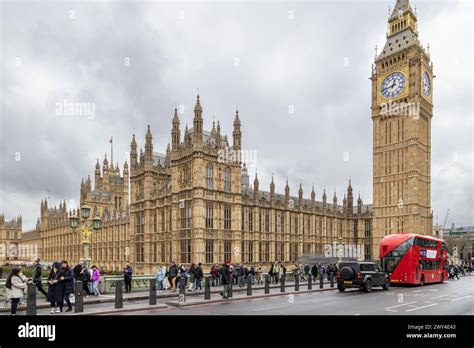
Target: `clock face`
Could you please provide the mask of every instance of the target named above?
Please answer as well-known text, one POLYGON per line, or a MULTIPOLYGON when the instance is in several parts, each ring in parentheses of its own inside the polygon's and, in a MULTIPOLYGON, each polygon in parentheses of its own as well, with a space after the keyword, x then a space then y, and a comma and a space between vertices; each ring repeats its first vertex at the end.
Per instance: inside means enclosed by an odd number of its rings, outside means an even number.
POLYGON ((429 96, 431 92, 431 82, 429 74, 425 71, 423 74, 422 81, 423 93, 425 96, 429 96))
POLYGON ((399 72, 395 72, 386 77, 383 81, 381 85, 381 92, 383 97, 388 98, 392 98, 397 96, 403 91, 405 84, 405 77, 403 73, 399 72))

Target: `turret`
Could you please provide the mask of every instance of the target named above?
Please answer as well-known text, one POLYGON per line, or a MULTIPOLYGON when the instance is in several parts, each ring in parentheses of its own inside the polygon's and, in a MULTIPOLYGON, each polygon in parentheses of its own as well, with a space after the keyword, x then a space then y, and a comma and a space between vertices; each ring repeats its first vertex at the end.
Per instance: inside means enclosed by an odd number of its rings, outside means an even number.
POLYGON ((349 184, 347 190, 347 212, 350 214, 354 213, 353 212, 353 190, 351 184, 351 180, 349 180, 349 184))
POLYGON ((136 167, 138 163, 137 144, 135 138, 135 134, 133 134, 131 145, 130 157, 131 165, 132 169, 136 167))
POLYGON ((94 184, 96 189, 99 189, 100 187, 101 171, 100 169, 99 158, 97 158, 97 162, 95 168, 95 180, 94 184))
POLYGON ((195 115, 193 121, 194 132, 193 135, 193 142, 197 144, 202 143, 203 137, 203 127, 202 108, 200 102, 200 98, 198 93, 197 97, 196 104, 194 108, 194 113, 195 115))
POLYGON ((255 175, 254 184, 254 198, 256 201, 258 197, 259 187, 259 181, 257 176, 257 172, 255 175))
POLYGON ((222 139, 221 138, 221 129, 219 119, 217 123, 216 134, 216 144, 219 149, 221 146, 222 139))
POLYGON ((337 200, 336 191, 334 191, 333 202, 333 210, 336 211, 337 211, 337 200))
POLYGON ((238 113, 238 110, 236 110, 235 120, 234 121, 233 140, 233 146, 234 150, 241 150, 241 124, 238 113))
POLYGON ((362 200, 360 196, 360 192, 358 197, 357 204, 357 213, 360 214, 362 213, 362 207, 363 205, 362 200))
POLYGON ((314 185, 312 186, 311 199, 311 203, 312 207, 315 207, 315 201, 316 197, 314 189, 314 185))
POLYGON ((145 145, 145 166, 152 164, 151 165, 152 167, 153 163, 153 152, 152 135, 150 129, 150 125, 148 125, 146 134, 145 139, 146 140, 145 145))
POLYGON ((285 193, 285 202, 288 203, 290 198, 290 189, 288 183, 288 179, 286 180, 285 193))
POLYGON ((301 207, 303 203, 303 191, 301 181, 300 184, 298 192, 298 203, 299 207, 301 207))
POLYGON ((275 184, 274 182, 273 175, 272 173, 272 177, 270 185, 270 198, 271 202, 273 202, 275 197, 275 184))
POLYGON ((175 108, 175 110, 172 122, 172 130, 171 134, 172 142, 172 149, 175 150, 179 148, 180 142, 180 123, 178 115, 177 108, 175 108))

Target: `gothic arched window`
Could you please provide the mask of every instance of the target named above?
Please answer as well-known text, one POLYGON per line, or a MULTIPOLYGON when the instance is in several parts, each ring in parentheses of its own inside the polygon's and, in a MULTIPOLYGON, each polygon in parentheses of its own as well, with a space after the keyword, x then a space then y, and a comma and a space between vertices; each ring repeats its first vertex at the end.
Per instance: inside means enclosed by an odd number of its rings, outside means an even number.
POLYGON ((213 178, 214 174, 213 169, 213 165, 210 163, 209 162, 206 166, 206 176, 205 174, 206 182, 206 188, 209 189, 213 189, 213 178))
POLYGON ((226 192, 230 192, 231 190, 231 173, 229 168, 226 168, 224 172, 224 191, 226 192))

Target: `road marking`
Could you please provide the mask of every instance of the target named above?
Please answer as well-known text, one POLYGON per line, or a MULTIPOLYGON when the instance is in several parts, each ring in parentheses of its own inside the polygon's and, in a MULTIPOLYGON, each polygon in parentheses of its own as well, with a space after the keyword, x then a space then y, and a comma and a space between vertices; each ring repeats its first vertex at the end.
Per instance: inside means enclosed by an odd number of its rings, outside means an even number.
POLYGON ((389 307, 386 307, 385 310, 393 312, 397 312, 394 310, 391 309, 393 308, 399 307, 401 306, 410 305, 417 302, 418 301, 415 301, 411 302, 402 304, 389 307))
POLYGON ((274 309, 287 308, 288 306, 289 305, 285 305, 283 306, 279 306, 269 307, 254 309, 251 311, 259 311, 270 310, 274 309))
POLYGON ((450 301, 455 301, 463 299, 470 297, 472 296, 470 295, 466 296, 453 299, 450 301))
POLYGON ((417 310, 422 309, 433 306, 440 304, 438 303, 433 303, 423 306, 419 307, 406 310, 406 312, 414 311, 417 310))

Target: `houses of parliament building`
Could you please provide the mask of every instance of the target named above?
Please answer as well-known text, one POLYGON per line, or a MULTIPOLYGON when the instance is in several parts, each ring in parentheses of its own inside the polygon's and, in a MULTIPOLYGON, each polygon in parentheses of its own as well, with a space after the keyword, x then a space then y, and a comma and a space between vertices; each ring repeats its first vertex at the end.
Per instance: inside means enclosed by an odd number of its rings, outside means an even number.
MULTIPOLYGON (((325 246, 337 243, 348 245, 364 245, 364 259, 377 259, 379 242, 385 235, 405 231, 431 235, 432 221, 430 203, 430 143, 432 108, 432 66, 428 54, 418 41, 417 20, 408 0, 398 0, 388 23, 387 42, 382 52, 376 56, 372 71, 373 171, 374 205, 364 205, 360 196, 355 198, 350 180, 343 197, 337 198, 335 191, 329 199, 325 191, 317 198, 314 189, 305 195, 301 186, 293 195, 287 181, 283 193, 277 193, 273 177, 267 189, 262 187, 256 174, 252 183, 245 165, 240 157, 243 138, 239 113, 235 113, 231 140, 222 134, 219 122, 209 130, 203 128, 203 111, 199 95, 196 100, 192 128, 182 130, 176 108, 171 123, 171 142, 163 155, 154 151, 152 131, 148 125, 143 146, 139 148, 134 134, 130 146, 130 163, 125 162, 122 169, 105 159, 96 163, 93 182, 90 176, 81 181, 80 204, 91 207, 91 215, 102 217, 102 228, 91 236, 90 250, 92 262, 107 271, 120 271, 128 260, 133 264, 137 274, 153 273, 157 266, 174 261, 185 264, 202 262, 205 268, 226 261, 267 265, 275 260, 291 264, 306 254, 325 254, 325 246), (418 117, 387 115, 384 111, 385 103, 421 104, 418 117), (238 156, 222 157, 230 150, 238 156)), ((83 255, 78 231, 71 230, 68 217, 79 212, 67 209, 65 201, 52 208, 48 200, 42 200, 36 229, 21 232, 21 216, 10 221, 0 218, 0 241, 6 244, 37 245, 37 254, 45 262, 63 259, 77 262, 83 255)))

